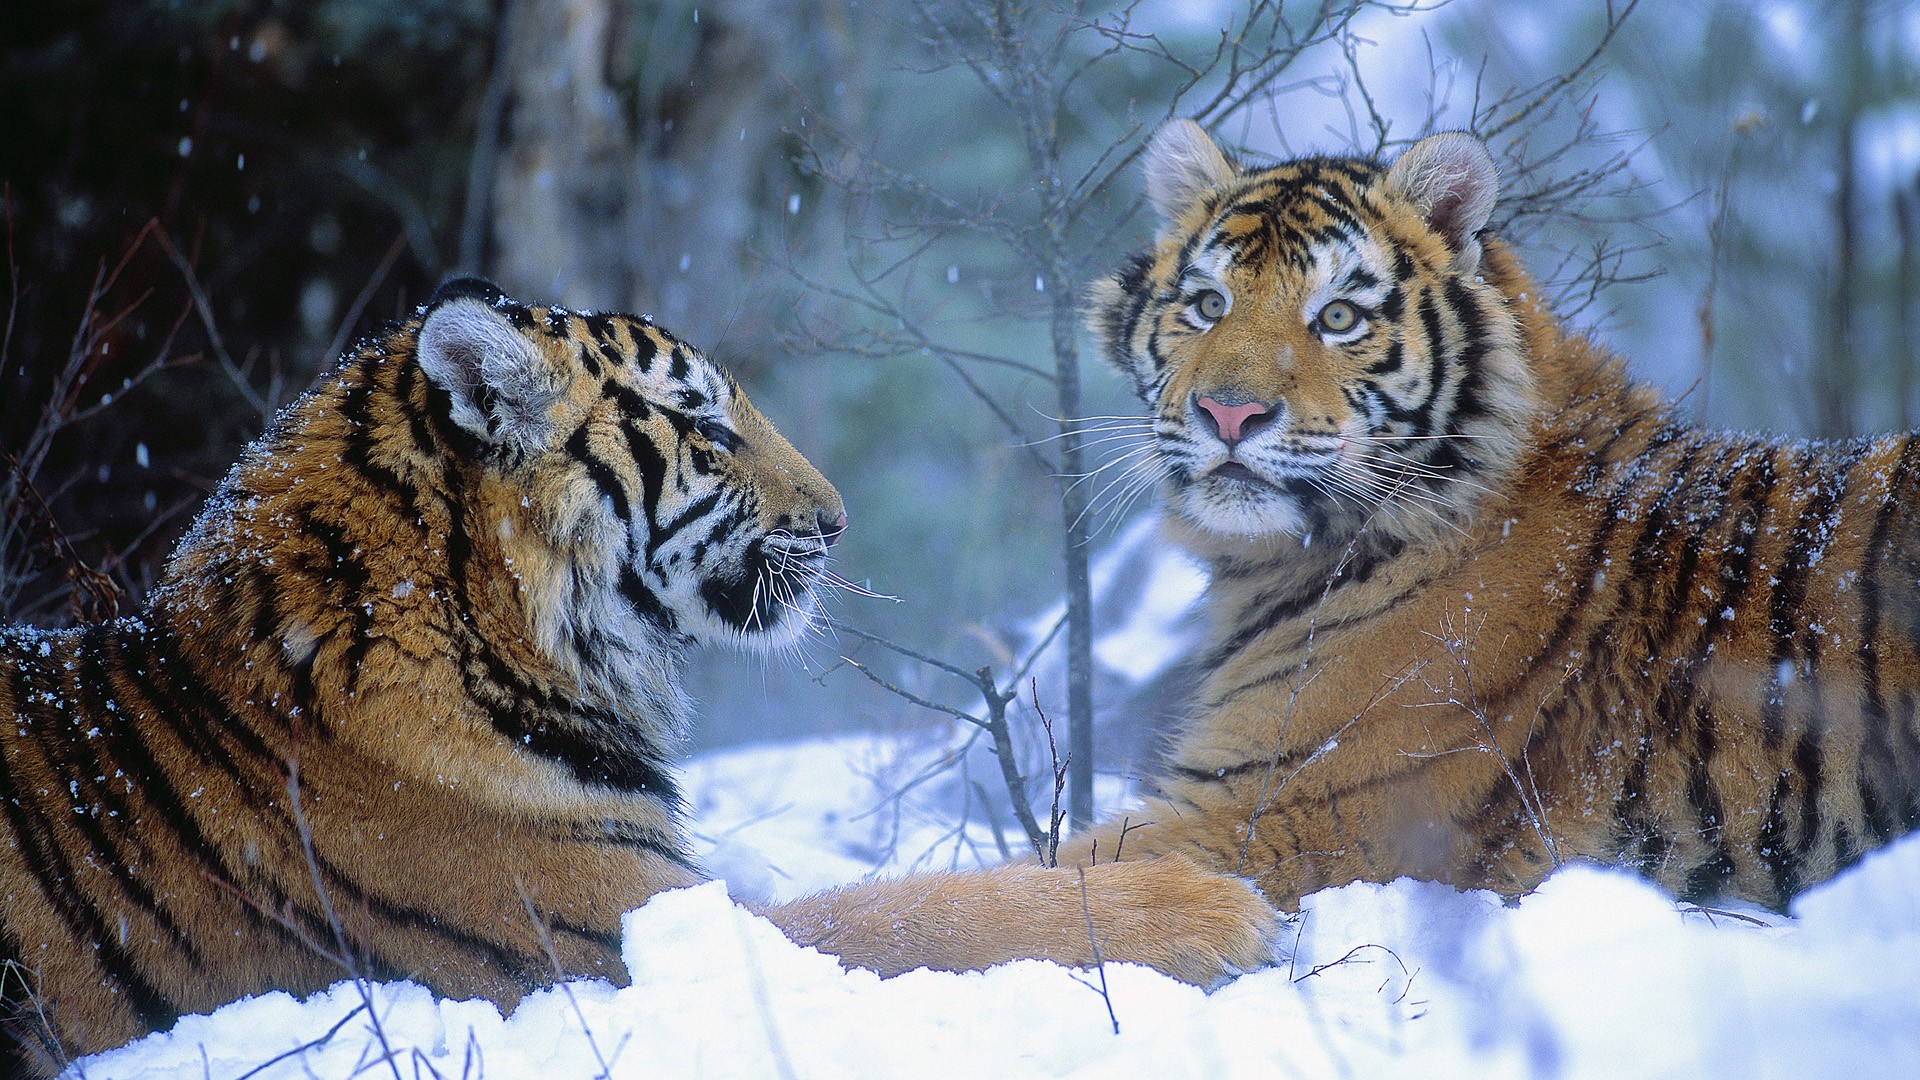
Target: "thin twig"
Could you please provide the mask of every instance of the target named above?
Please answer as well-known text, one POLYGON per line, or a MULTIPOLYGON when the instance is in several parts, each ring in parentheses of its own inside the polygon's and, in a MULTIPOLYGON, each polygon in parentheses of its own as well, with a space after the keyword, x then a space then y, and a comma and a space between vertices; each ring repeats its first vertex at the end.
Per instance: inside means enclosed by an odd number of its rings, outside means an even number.
MULTIPOLYGON (((551 929, 539 914, 518 873, 514 877, 515 888, 549 962, 556 986, 567 999, 582 1027, 583 1035, 600 1069, 596 1080, 611 1080, 611 1062, 602 1052, 567 978, 567 974, 558 957, 552 941, 551 929)), ((630 1035, 624 1035, 614 1049, 614 1061, 624 1048, 630 1035)))
POLYGON ((368 1022, 396 1080, 404 1080, 400 1073, 397 1058, 388 1040, 378 1012, 374 1005, 371 985, 360 970, 342 923, 335 912, 329 893, 325 886, 313 842, 312 832, 304 814, 299 783, 299 763, 297 754, 288 757, 285 788, 309 875, 338 948, 338 959, 346 968, 367 1010, 368 1022))
POLYGON ((323 370, 340 356, 361 316, 406 246, 406 238, 404 233, 396 237, 370 277, 355 298, 317 362, 317 367, 323 370))
POLYGON ((285 1060, 326 1044, 356 1015, 364 1011, 370 1011, 368 1003, 364 998, 360 1004, 356 1005, 331 1026, 325 1033, 307 1042, 286 1051, 270 1059, 239 1075, 235 1080, 248 1080, 258 1074, 285 1060))
POLYGON ((1084 867, 1076 867, 1080 889, 1080 895, 1089 943, 1099 984, 1097 989, 1108 1012, 1113 1035, 1119 1035, 1120 1028, 1113 1006, 1107 983, 1104 967, 1104 960, 1093 926, 1084 867))

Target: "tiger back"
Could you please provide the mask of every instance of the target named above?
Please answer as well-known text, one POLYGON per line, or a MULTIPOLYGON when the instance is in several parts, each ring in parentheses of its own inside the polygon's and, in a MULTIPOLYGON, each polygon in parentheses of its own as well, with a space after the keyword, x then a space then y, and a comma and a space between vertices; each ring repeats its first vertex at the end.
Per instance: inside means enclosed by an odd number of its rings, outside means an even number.
MULTIPOLYGON (((765 648, 793 641, 812 624, 845 513, 836 490, 773 429, 718 366, 646 319, 517 304, 484 281, 454 281, 413 317, 363 342, 248 449, 178 546, 140 615, 68 631, 0 631, 0 942, 6 1034, 45 1069, 246 995, 276 989, 306 994, 350 975, 413 979, 443 995, 512 1004, 530 988, 572 974, 623 980, 619 917, 654 893, 703 880, 687 852, 670 753, 691 715, 680 672, 688 648, 719 641, 765 648)), ((761 910, 798 940, 886 973, 927 965, 970 970, 1019 956, 1090 960, 1089 910, 1111 958, 1139 959, 1202 984, 1270 957, 1274 914, 1246 885, 1173 859, 1090 874, 1085 892, 1066 872, 1033 868, 873 882, 761 910), (1168 919, 1166 903, 1204 909, 1204 917, 1168 919)))
POLYGON ((1253 876, 1282 907, 1319 887, 1408 875, 1519 894, 1571 859, 1627 864, 1688 899, 1738 898, 1776 907, 1920 822, 1920 440, 1911 434, 1831 443, 1790 442, 1699 429, 1625 373, 1622 361, 1560 325, 1511 251, 1485 230, 1498 192, 1494 164, 1475 139, 1448 133, 1417 142, 1391 164, 1314 157, 1251 170, 1232 165, 1199 127, 1180 120, 1160 130, 1146 154, 1148 197, 1162 217, 1156 244, 1095 288, 1089 317, 1111 363, 1131 380, 1150 413, 1142 431, 1161 470, 1172 537, 1208 563, 1210 636, 1192 660, 1203 680, 1141 828, 1132 815, 1127 853, 1186 851, 1253 876))

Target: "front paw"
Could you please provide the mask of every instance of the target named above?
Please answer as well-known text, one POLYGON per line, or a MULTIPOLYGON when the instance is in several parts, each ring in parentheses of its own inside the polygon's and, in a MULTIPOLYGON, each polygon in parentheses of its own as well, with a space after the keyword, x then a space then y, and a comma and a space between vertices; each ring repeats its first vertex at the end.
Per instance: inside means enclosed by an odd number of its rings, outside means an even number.
POLYGON ((1184 856, 1168 855, 1146 860, 1103 864, 1086 868, 1087 906, 1101 960, 1144 963, 1185 982, 1211 988, 1246 972, 1276 963, 1286 924, 1255 887, 1245 879, 1216 872, 1184 856))

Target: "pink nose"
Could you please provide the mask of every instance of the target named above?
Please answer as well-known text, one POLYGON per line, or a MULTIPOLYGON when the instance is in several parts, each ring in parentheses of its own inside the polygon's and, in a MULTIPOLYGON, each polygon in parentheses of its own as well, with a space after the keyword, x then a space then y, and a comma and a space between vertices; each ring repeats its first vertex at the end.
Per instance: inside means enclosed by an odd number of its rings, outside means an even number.
POLYGON ((826 511, 818 511, 817 516, 817 523, 820 534, 826 545, 831 546, 836 543, 846 529, 848 519, 844 512, 835 517, 830 518, 826 511))
POLYGON ((1207 396, 1197 398, 1197 405, 1211 418, 1220 438, 1230 446, 1241 440, 1248 431, 1258 426, 1261 419, 1271 415, 1271 407, 1263 403, 1255 402, 1233 405, 1224 404, 1207 396))

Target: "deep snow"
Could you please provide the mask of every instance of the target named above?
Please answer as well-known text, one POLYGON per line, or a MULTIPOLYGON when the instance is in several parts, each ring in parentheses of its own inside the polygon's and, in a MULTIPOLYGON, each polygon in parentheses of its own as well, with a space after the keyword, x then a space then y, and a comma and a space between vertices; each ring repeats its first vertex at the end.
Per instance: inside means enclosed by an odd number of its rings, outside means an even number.
MULTIPOLYGON (((1290 961, 1206 994, 1140 968, 1111 964, 1105 972, 1118 1035, 1091 977, 1032 960, 971 976, 919 971, 885 982, 794 945, 729 901, 720 883, 661 896, 627 917, 625 955, 635 981, 626 990, 587 980, 531 996, 506 1020, 488 1003, 438 1001, 410 983, 370 988, 400 1077, 540 1078, 613 1077, 1535 1077, 1914 1077, 1920 1066, 1920 840, 1894 845, 1801 899, 1792 918, 1689 911, 1629 874, 1585 866, 1566 867, 1519 905, 1412 880, 1327 890, 1305 899, 1290 961)), ((984 829, 962 838, 943 827, 940 808, 884 796, 945 748, 940 740, 909 746, 869 737, 708 754, 686 769, 696 828, 711 867, 752 890, 785 897, 858 876, 877 864, 964 865, 997 855, 984 829)), ((302 1004, 281 993, 243 1001, 77 1066, 87 1077, 237 1079, 280 1053, 318 1038, 361 1004, 360 990, 345 983, 302 1004)), ((328 1041, 254 1074, 258 1077, 394 1076, 361 1013, 354 1013, 328 1041)))

